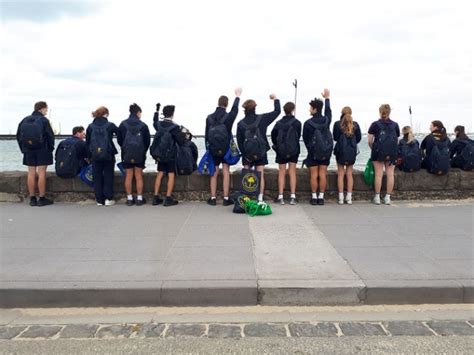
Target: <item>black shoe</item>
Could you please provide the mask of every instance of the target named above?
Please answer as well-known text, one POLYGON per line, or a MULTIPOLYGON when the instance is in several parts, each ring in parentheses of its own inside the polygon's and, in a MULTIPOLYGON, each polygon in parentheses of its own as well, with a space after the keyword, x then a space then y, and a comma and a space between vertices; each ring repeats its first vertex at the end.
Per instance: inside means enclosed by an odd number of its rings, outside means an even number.
POLYGON ((30 197, 30 200, 29 205, 32 206, 37 206, 37 201, 36 197, 30 197))
POLYGON ((318 205, 319 202, 317 198, 311 198, 310 200, 310 204, 313 205, 318 205))
POLYGON ((214 198, 210 197, 207 201, 207 204, 211 206, 216 206, 216 198, 214 198))
POLYGON ((166 207, 173 206, 178 204, 178 201, 169 196, 165 198, 163 206, 164 205, 166 207))
POLYGON ((54 203, 53 201, 44 197, 40 197, 37 203, 37 206, 45 206, 50 205, 54 203))
POLYGON ((318 198, 318 200, 317 204, 322 206, 323 204, 324 206, 324 198, 318 198))
POLYGON ((154 206, 159 205, 163 203, 163 199, 162 199, 157 195, 156 194, 153 198, 152 205, 154 206))
POLYGON ((127 199, 126 204, 128 206, 133 206, 135 203, 134 199, 127 199))
POLYGON ((135 203, 136 203, 136 206, 141 206, 145 204, 146 204, 146 200, 147 199, 143 198, 140 200, 137 199, 135 203))
POLYGON ((228 199, 224 199, 223 202, 223 206, 227 206, 234 205, 235 203, 235 201, 231 198, 229 197, 228 199))

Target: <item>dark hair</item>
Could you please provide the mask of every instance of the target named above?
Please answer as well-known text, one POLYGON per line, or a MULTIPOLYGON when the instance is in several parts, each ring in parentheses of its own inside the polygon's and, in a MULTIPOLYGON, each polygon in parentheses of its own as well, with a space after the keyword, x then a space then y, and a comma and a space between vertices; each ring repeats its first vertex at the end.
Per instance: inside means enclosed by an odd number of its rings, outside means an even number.
POLYGON ((83 126, 77 126, 73 128, 72 133, 74 135, 78 134, 76 133, 81 133, 85 130, 83 126))
POLYGON ((295 109, 295 104, 292 102, 287 102, 283 107, 284 111, 286 115, 291 115, 292 113, 295 109))
POLYGON ((92 112, 92 116, 93 118, 102 117, 109 114, 109 110, 104 106, 100 106, 100 107, 96 109, 96 110, 92 112))
POLYGON ((249 99, 244 102, 242 106, 244 109, 245 114, 255 112, 255 109, 257 105, 255 101, 251 99, 249 99))
POLYGON ((436 121, 432 121, 431 124, 436 128, 439 133, 441 133, 441 140, 445 140, 447 137, 446 129, 445 128, 442 122, 438 120, 434 120, 436 121))
POLYGON ((461 125, 459 125, 455 127, 454 131, 456 135, 456 138, 462 139, 466 139, 468 138, 466 134, 465 133, 465 127, 461 125))
POLYGON ((43 109, 48 107, 47 103, 44 101, 38 101, 40 102, 36 102, 34 106, 34 111, 39 111, 43 109))
POLYGON ((163 115, 165 118, 169 118, 169 117, 173 116, 175 110, 175 106, 173 105, 167 105, 166 107, 165 105, 162 111, 163 115))
POLYGON ((310 101, 309 105, 314 109, 318 110, 316 111, 318 112, 322 112, 323 106, 324 105, 323 101, 317 98, 313 99, 315 100, 310 101))
POLYGON ((222 95, 222 96, 219 97, 218 102, 218 106, 221 107, 226 107, 228 106, 228 102, 229 100, 227 96, 222 95))
POLYGON ((142 109, 135 103, 133 103, 129 108, 129 112, 136 115, 138 112, 142 112, 142 109))

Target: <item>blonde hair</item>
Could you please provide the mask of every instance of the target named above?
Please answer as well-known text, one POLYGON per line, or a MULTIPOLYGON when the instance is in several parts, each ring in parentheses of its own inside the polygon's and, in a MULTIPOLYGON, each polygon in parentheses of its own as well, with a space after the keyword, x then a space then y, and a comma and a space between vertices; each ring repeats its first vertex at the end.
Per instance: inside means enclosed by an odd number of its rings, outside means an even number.
POLYGON ((388 119, 390 115, 391 111, 391 108, 389 104, 382 104, 379 108, 379 112, 382 119, 388 119))
POLYGON ((410 126, 404 126, 402 129, 402 133, 405 137, 406 136, 408 144, 409 143, 413 143, 411 142, 415 141, 415 138, 413 134, 412 129, 410 126))
POLYGON ((340 124, 342 132, 346 135, 351 136, 353 135, 354 128, 354 124, 352 116, 352 109, 347 106, 343 108, 341 112, 343 116, 340 124))
POLYGON ((96 110, 92 112, 92 116, 93 118, 102 117, 109 114, 109 110, 104 106, 101 106, 96 109, 96 110))

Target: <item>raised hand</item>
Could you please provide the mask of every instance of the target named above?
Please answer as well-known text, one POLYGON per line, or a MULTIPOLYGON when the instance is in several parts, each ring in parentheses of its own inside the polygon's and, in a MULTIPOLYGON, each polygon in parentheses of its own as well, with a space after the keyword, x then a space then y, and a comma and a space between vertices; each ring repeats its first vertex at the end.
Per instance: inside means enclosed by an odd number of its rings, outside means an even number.
POLYGON ((271 100, 275 100, 277 98, 276 94, 273 93, 269 95, 269 96, 271 100))
POLYGON ((324 93, 321 93, 324 98, 327 99, 330 97, 330 93, 329 89, 325 88, 323 92, 324 93))
POLYGON ((240 87, 239 87, 235 89, 235 95, 238 97, 240 97, 242 92, 242 88, 240 87))
POLYGON ((156 112, 159 112, 161 105, 162 104, 158 103, 156 105, 156 112))

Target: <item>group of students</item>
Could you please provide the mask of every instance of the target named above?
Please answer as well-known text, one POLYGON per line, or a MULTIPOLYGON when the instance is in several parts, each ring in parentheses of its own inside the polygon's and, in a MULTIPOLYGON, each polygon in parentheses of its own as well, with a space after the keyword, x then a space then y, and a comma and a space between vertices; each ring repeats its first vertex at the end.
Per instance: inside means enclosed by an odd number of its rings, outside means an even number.
MULTIPOLYGON (((192 141, 192 135, 187 129, 173 122, 175 105, 164 106, 160 119, 161 104, 157 104, 153 122, 156 133, 152 143, 148 125, 141 120, 142 110, 136 103, 129 106, 130 116, 118 126, 108 120, 109 112, 104 105, 92 112, 93 121, 86 130, 80 126, 73 128, 73 135, 60 143, 56 151, 56 172, 59 176, 67 178, 76 176, 86 165, 91 164, 96 203, 100 206, 110 206, 114 204, 113 185, 116 149, 112 138, 116 137, 121 149, 121 164, 125 172, 125 187, 128 206, 146 204, 143 194, 143 171, 148 150, 156 161, 158 173, 155 181, 152 205, 174 206, 179 202, 172 196, 176 174, 187 175, 197 169, 197 147, 192 141), (168 178, 164 199, 160 198, 159 190, 164 176, 168 178), (136 192, 133 196, 132 184, 135 178, 136 192)), ((276 162, 279 166, 278 179, 278 194, 273 201, 285 205, 284 195, 285 179, 288 171, 290 186, 290 205, 297 204, 296 191, 296 167, 300 153, 300 141, 301 135, 308 153, 303 163, 309 168, 311 193, 309 201, 311 205, 324 205, 324 195, 327 184, 327 170, 333 153, 336 159, 338 174, 338 204, 352 204, 353 177, 352 173, 362 135, 360 127, 353 119, 351 107, 343 107, 340 119, 335 122, 331 133, 332 112, 330 106, 330 90, 324 89, 322 96, 324 100, 316 98, 309 102, 310 118, 303 124, 294 116, 295 104, 288 101, 283 107, 285 115, 275 124, 271 132, 271 147, 267 137, 267 129, 278 117, 281 111, 280 102, 274 93, 269 96, 274 103, 274 110, 264 114, 256 114, 256 102, 250 99, 243 102, 244 118, 238 122, 236 139, 244 168, 257 170, 261 177, 258 200, 262 202, 265 185, 264 169, 268 162, 267 152, 273 148, 276 153, 276 162), (344 182, 346 178, 346 194, 344 197, 344 182)), ((431 173, 439 175, 446 174, 450 166, 472 171, 474 167, 474 142, 467 137, 462 126, 455 127, 456 139, 451 143, 441 121, 431 122, 431 133, 419 144, 408 126, 402 129, 403 136, 399 141, 400 131, 398 124, 390 119, 390 105, 384 104, 379 107, 380 118, 372 123, 368 131, 368 142, 371 149, 371 158, 375 172, 375 204, 381 204, 380 193, 384 168, 387 176, 387 192, 383 200, 385 204, 390 204, 390 195, 393 190, 395 165, 405 171, 410 172, 425 168, 431 173)), ((23 164, 28 166, 28 188, 31 206, 44 206, 54 203, 45 197, 47 166, 53 164, 54 135, 46 115, 48 110, 47 103, 42 101, 35 104, 33 113, 20 122, 17 133, 17 140, 23 155, 23 164)), ((222 95, 218 100, 218 108, 206 118, 205 139, 206 149, 214 164, 215 170, 210 178, 210 196, 207 203, 212 206, 217 205, 217 179, 221 169, 223 176, 223 206, 233 205, 234 201, 230 195, 230 166, 237 161, 230 162, 225 158, 234 141, 232 129, 237 116, 242 89, 237 88, 231 110, 227 112, 229 98, 222 95)))

